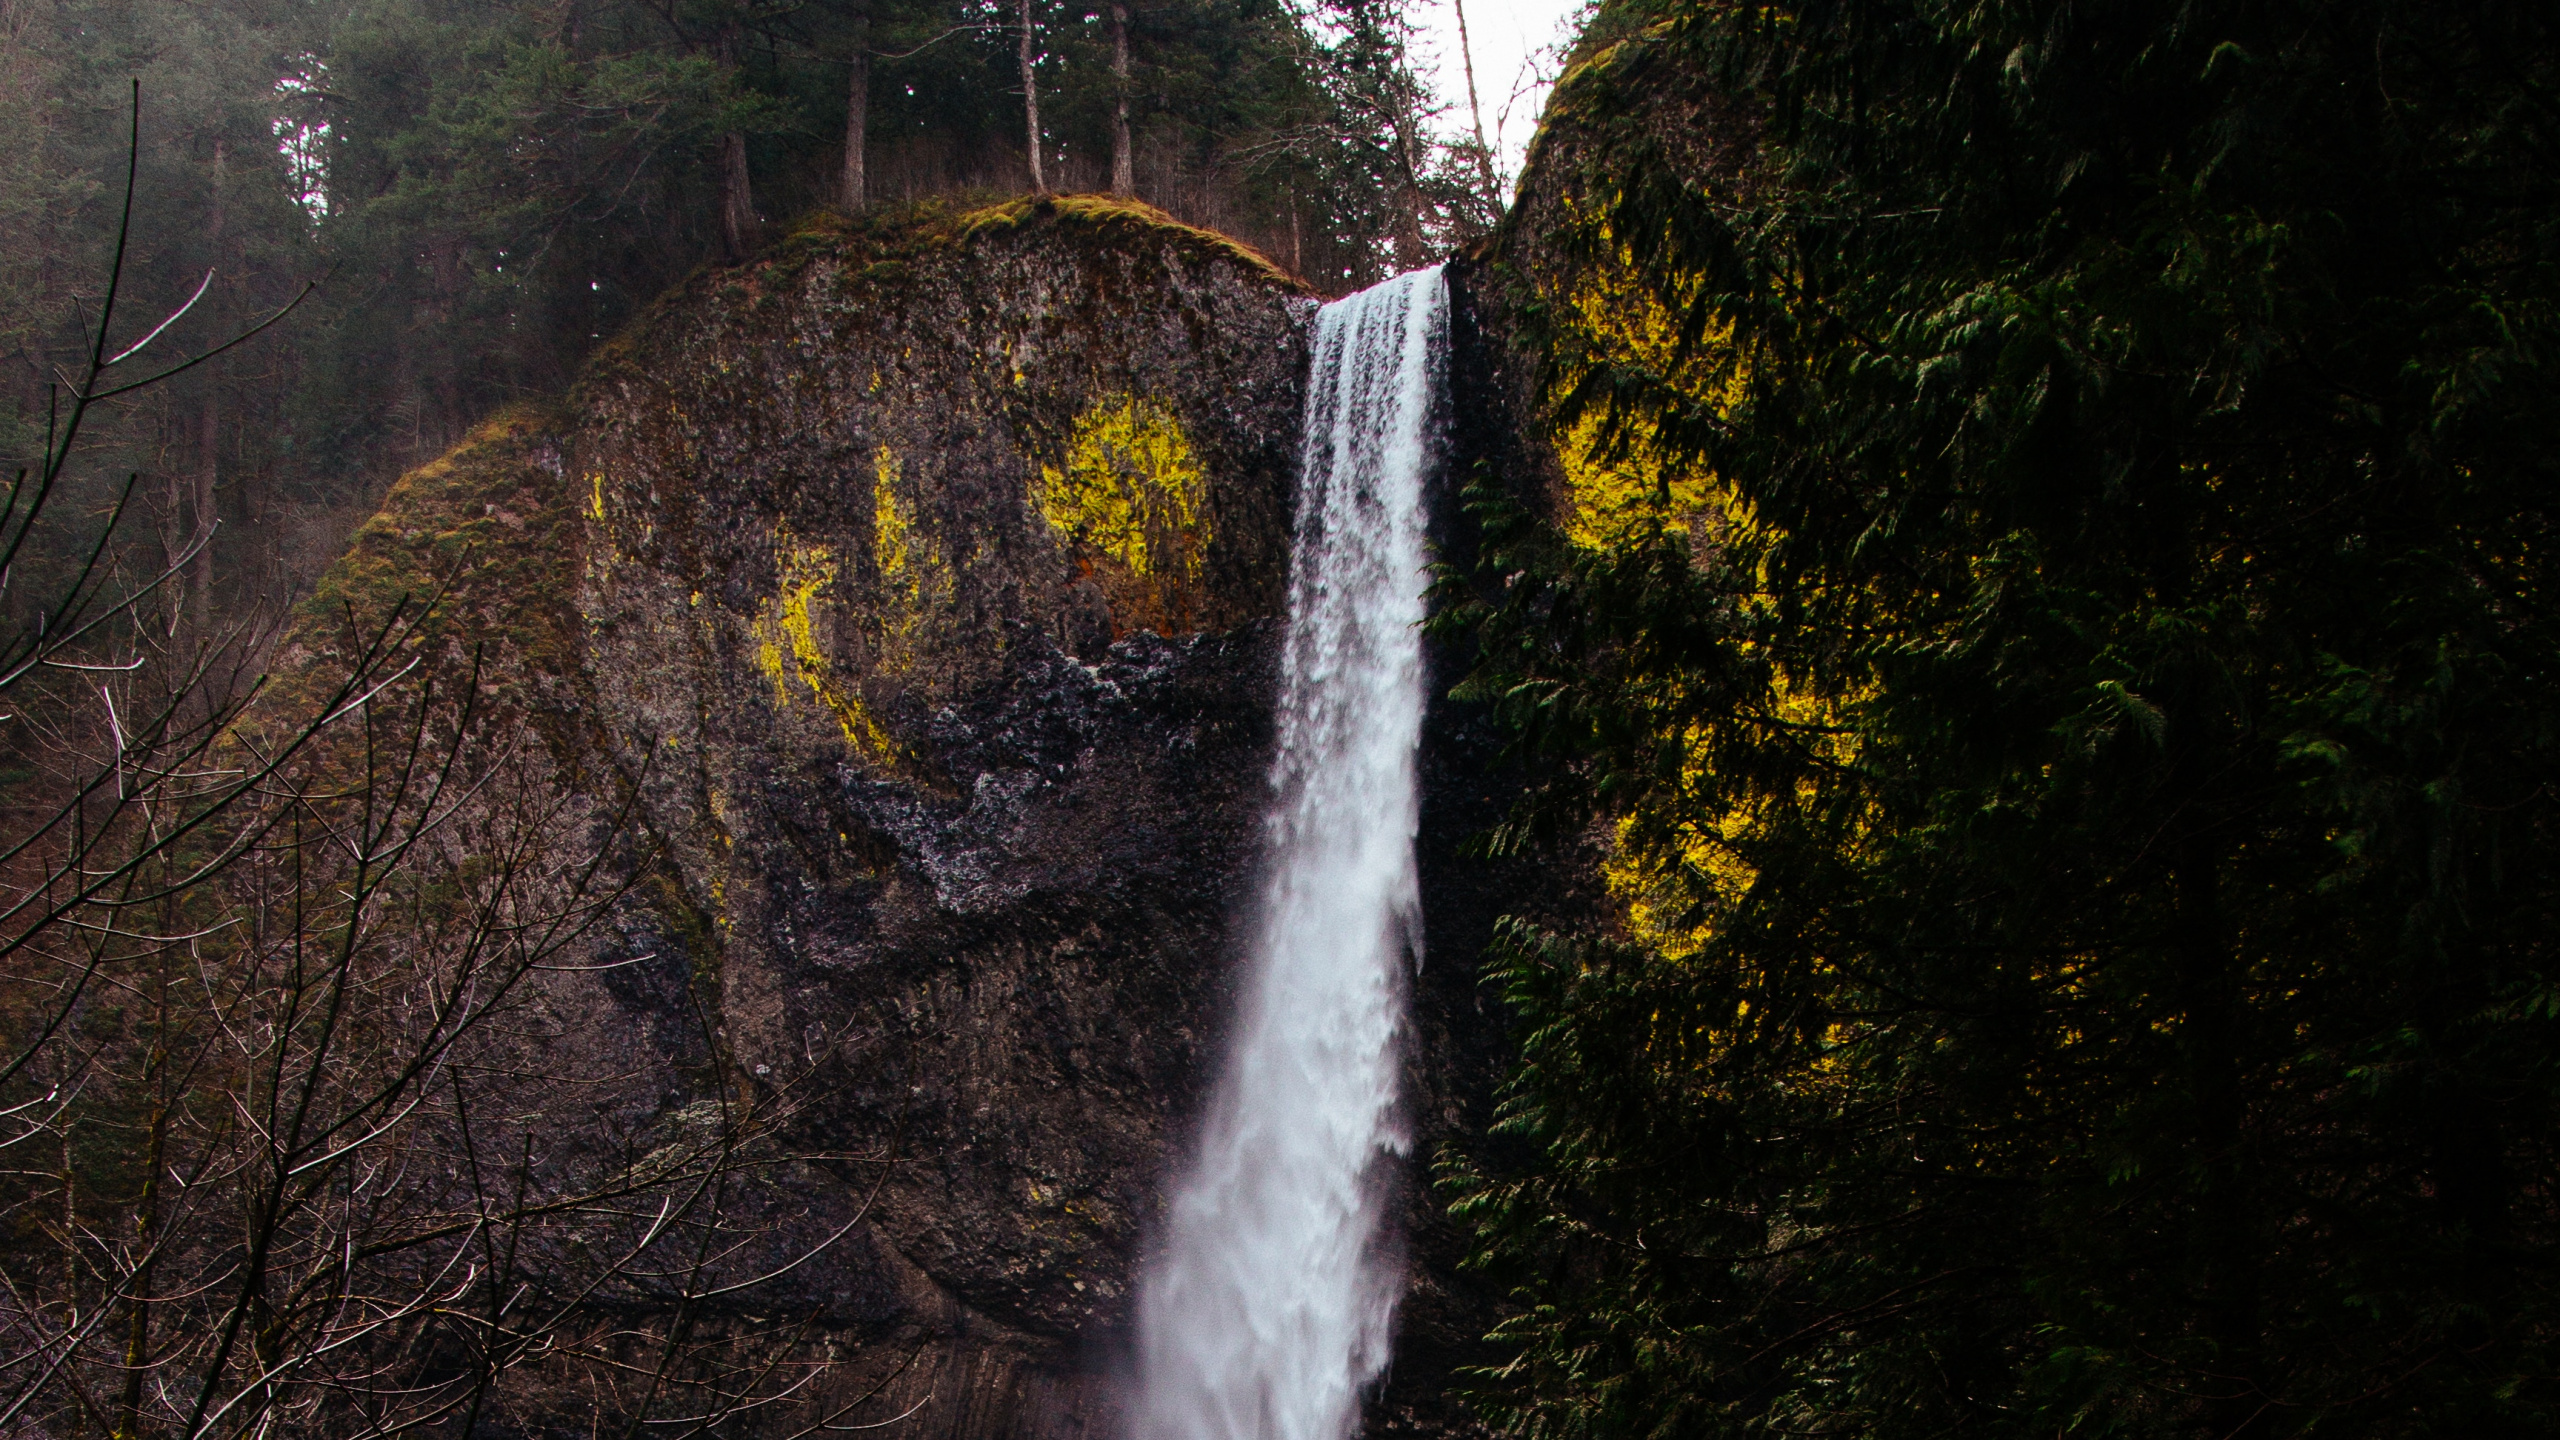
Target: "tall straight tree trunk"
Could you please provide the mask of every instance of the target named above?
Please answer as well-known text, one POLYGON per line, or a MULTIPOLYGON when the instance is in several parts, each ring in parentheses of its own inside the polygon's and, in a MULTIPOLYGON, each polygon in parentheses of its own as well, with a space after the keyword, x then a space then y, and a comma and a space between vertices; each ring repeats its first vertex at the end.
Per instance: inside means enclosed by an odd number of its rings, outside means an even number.
POLYGON ((724 238, 732 258, 742 259, 752 252, 759 226, 752 195, 745 135, 732 130, 722 137, 723 207, 724 238))
MULTIPOLYGON (((171 983, 168 956, 164 947, 157 987, 154 1039, 143 1071, 144 1084, 153 1094, 142 1169, 142 1185, 134 1215, 134 1249, 141 1258, 131 1277, 123 1384, 113 1433, 114 1440, 140 1440, 145 1377, 151 1373, 153 1256, 160 1241, 158 1230, 159 1181, 166 1164, 166 1145, 171 1115, 168 1075, 171 983)), ((177 895, 173 892, 163 904, 163 934, 181 934, 177 895)))
POLYGON ((194 471, 191 501, 192 529, 189 543, 196 547, 188 571, 188 625, 194 641, 201 646, 209 637, 213 557, 212 534, 215 523, 215 499, 219 478, 220 416, 217 360, 206 364, 198 422, 198 462, 194 471))
POLYGON ((1423 226, 1423 202, 1418 137, 1419 117, 1408 113, 1395 116, 1393 123, 1397 162, 1394 180, 1395 231, 1393 237, 1398 265, 1407 270, 1429 263, 1423 226))
MULTIPOLYGON (((750 254, 759 238, 760 225, 753 200, 746 142, 743 132, 729 131, 721 138, 721 204, 724 240, 730 259, 743 259, 750 254)), ((724 72, 734 72, 739 63, 739 37, 734 30, 722 34, 715 43, 714 58, 724 72)))
MULTIPOLYGON (((212 534, 217 520, 216 497, 219 478, 220 426, 220 360, 207 363, 202 380, 198 454, 192 505, 194 555, 189 574, 189 621, 196 642, 200 647, 209 641, 213 562, 212 534)), ((220 267, 226 219, 226 141, 217 137, 213 147, 211 185, 212 201, 207 221, 209 245, 214 265, 220 267)), ((218 320, 223 313, 217 302, 211 317, 218 320)))
MULTIPOLYGON (((181 561, 190 545, 190 499, 195 481, 194 466, 201 463, 201 431, 202 407, 194 413, 173 415, 163 453, 170 456, 163 478, 159 531, 164 572, 173 572, 170 583, 160 585, 156 599, 164 631, 173 651, 177 649, 186 625, 187 598, 181 561)), ((208 383, 206 377, 198 377, 198 384, 208 383)))
POLYGON ((1472 62, 1472 54, 1463 0, 1453 0, 1461 44, 1462 62, 1485 198, 1489 205, 1500 207, 1499 187, 1494 168, 1492 153, 1487 142, 1472 62))
POLYGON ((1129 118, 1130 67, 1128 37, 1128 10, 1126 4, 1114 3, 1110 8, 1113 51, 1112 61, 1115 96, 1112 172, 1112 188, 1114 196, 1125 199, 1134 197, 1134 168, 1129 118))
POLYGON ((869 11, 867 5, 855 11, 853 54, 849 64, 848 109, 845 133, 845 154, 840 197, 841 208, 849 215, 858 213, 867 206, 867 116, 870 79, 869 11))
POLYGON ((1020 0, 1019 60, 1025 100, 1030 177, 1034 194, 1044 196, 1049 193, 1043 170, 1042 135, 1036 83, 1034 38, 1031 0, 1020 0))

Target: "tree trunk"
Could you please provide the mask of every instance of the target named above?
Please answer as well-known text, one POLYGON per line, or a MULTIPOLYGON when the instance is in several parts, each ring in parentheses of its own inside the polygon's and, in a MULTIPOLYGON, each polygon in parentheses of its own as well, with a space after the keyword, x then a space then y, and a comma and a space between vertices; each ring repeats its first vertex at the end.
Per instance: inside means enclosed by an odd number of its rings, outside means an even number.
POLYGON ((1113 137, 1112 190, 1116 197, 1127 199, 1135 197, 1134 170, 1129 118, 1130 68, 1128 38, 1128 10, 1125 4, 1115 3, 1111 7, 1115 104, 1113 137))
MULTIPOLYGON (((192 501, 192 543, 197 547, 189 569, 189 619, 196 644, 208 644, 211 631, 211 594, 213 583, 213 532, 217 522, 216 499, 219 478, 220 422, 220 364, 219 359, 207 362, 201 384, 198 457, 192 501)), ((213 266, 220 267, 226 219, 226 141, 216 138, 212 157, 211 204, 207 221, 209 245, 213 266)), ((223 312, 217 303, 208 319, 218 321, 223 312)))
POLYGON ((849 64, 848 109, 845 133, 845 153, 840 200, 841 207, 848 216, 859 213, 867 206, 867 117, 870 76, 869 15, 866 6, 856 12, 854 23, 854 51, 849 64))
POLYGON ((1453 0, 1461 45, 1461 55, 1484 194, 1487 204, 1500 209, 1499 186, 1494 169, 1492 153, 1487 143, 1472 63, 1471 44, 1462 0, 1453 0))
POLYGON ((1423 226, 1423 207, 1418 142, 1419 117, 1408 114, 1396 117, 1394 128, 1396 147, 1396 174, 1394 178, 1395 233, 1393 237, 1399 266, 1404 269, 1418 268, 1429 261, 1423 226))
POLYGON ((174 653, 179 647, 187 620, 187 601, 183 568, 191 537, 190 495, 194 485, 193 465, 200 464, 201 409, 197 414, 172 416, 163 454, 169 457, 162 492, 159 529, 164 572, 172 572, 158 588, 156 599, 165 635, 174 653))
POLYGON ((745 135, 732 130, 722 138, 724 236, 731 258, 742 259, 751 254, 758 238, 759 220, 753 203, 745 135))
POLYGON ((1036 82, 1033 22, 1031 0, 1020 0, 1019 60, 1025 100, 1030 176, 1034 195, 1045 196, 1049 193, 1043 170, 1042 137, 1036 82))
POLYGON ((212 534, 216 523, 216 497, 219 474, 220 423, 217 360, 207 363, 203 377, 196 464, 191 502, 191 535, 188 543, 196 547, 188 571, 188 626, 194 641, 201 646, 209 640, 213 558, 212 534))
MULTIPOLYGON (((129 1280, 128 1317, 123 1386, 118 1404, 113 1440, 140 1440, 145 1377, 151 1372, 151 1342, 153 1257, 158 1245, 158 1183, 166 1164, 166 1146, 171 1114, 167 1081, 170 983, 168 951, 160 954, 154 1041, 144 1068, 144 1084, 153 1094, 142 1169, 143 1182, 134 1217, 134 1250, 141 1258, 129 1280)), ((174 891, 163 907, 164 934, 177 935, 183 928, 174 891)))

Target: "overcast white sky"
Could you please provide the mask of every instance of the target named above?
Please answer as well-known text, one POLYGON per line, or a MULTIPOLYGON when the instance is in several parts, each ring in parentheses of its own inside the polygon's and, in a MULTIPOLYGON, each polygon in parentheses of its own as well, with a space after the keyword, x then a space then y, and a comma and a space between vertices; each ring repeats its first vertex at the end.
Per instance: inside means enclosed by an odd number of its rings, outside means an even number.
MULTIPOLYGON (((1494 146, 1506 182, 1515 177, 1545 98, 1587 0, 1463 0, 1486 136, 1494 146)), ((1448 108, 1440 122, 1451 134, 1465 134, 1470 127, 1465 76, 1461 63, 1457 14, 1451 0, 1408 0, 1408 13, 1420 34, 1416 61, 1448 108)))

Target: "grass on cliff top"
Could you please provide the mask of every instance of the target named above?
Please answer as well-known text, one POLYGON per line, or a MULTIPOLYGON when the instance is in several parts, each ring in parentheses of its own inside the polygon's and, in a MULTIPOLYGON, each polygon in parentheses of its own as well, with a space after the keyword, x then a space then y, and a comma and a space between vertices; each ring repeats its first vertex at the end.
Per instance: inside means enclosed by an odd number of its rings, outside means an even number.
POLYGON ((1255 274, 1298 292, 1311 287, 1254 247, 1228 235, 1188 224, 1145 202, 1102 194, 1075 194, 1044 197, 1017 197, 967 211, 956 218, 955 238, 965 243, 985 235, 1026 230, 1044 222, 1119 238, 1164 238, 1236 262, 1255 274))
POLYGON ((831 259, 884 280, 902 273, 902 264, 937 248, 968 245, 988 236, 1033 232, 1045 225, 1107 244, 1170 242, 1194 254, 1228 261, 1294 294, 1312 295, 1315 288, 1250 245, 1226 234, 1188 224, 1151 205, 1101 194, 1026 196, 976 191, 872 206, 853 216, 825 208, 804 213, 752 260, 741 264, 706 264, 656 297, 613 336, 591 351, 571 389, 572 404, 585 383, 627 361, 668 311, 713 295, 752 302, 778 295, 812 260, 831 259))
POLYGON ((1169 240, 1186 248, 1230 260, 1265 279, 1296 291, 1312 291, 1306 280, 1240 239, 1179 220, 1142 200, 1124 200, 1112 195, 1008 195, 999 191, 981 190, 873 206, 851 217, 834 210, 814 210, 797 219, 761 260, 788 265, 828 251, 844 258, 876 261, 902 259, 938 245, 967 244, 983 237, 1031 230, 1045 223, 1113 240, 1169 240))
POLYGON ((813 211, 797 220, 764 258, 787 263, 823 252, 872 261, 901 259, 942 244, 968 244, 984 237, 1030 231, 1044 224, 1111 240, 1162 240, 1236 263, 1252 273, 1296 292, 1310 292, 1309 284, 1254 247, 1229 235, 1189 224, 1146 202, 1103 194, 1071 194, 1042 197, 981 191, 874 206, 852 217, 830 210, 813 211))

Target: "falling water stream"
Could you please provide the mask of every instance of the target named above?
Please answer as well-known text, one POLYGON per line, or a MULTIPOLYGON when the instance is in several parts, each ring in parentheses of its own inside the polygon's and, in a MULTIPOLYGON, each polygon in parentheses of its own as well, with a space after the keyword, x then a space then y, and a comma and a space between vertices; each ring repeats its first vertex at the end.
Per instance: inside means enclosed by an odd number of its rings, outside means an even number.
POLYGON ((1138 1440, 1344 1440, 1356 1427, 1362 1391, 1385 1370, 1402 1263, 1382 1225, 1384 1168, 1409 1147, 1395 1097, 1407 956, 1419 957, 1417 750, 1425 700, 1420 636, 1425 578, 1423 490, 1430 404, 1444 346, 1446 290, 1437 268, 1407 274, 1325 307, 1318 316, 1306 410, 1265 887, 1242 1014, 1191 1167, 1171 1196, 1162 1252, 1145 1275, 1139 1299, 1138 1440))

